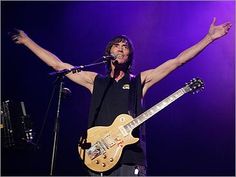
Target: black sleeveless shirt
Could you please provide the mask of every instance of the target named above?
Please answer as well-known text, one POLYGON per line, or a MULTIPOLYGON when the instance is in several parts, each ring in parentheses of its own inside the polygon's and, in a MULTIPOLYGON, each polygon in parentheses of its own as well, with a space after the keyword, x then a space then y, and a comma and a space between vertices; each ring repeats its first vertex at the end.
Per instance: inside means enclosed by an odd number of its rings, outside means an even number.
MULTIPOLYGON (((125 74, 125 76, 117 82, 109 76, 105 76, 99 75, 95 76, 93 92, 91 102, 88 123, 88 128, 95 126, 107 126, 111 125, 117 116, 124 113, 128 115, 129 109, 129 96, 130 84, 131 78, 129 74, 125 74)), ((146 153, 145 138, 145 126, 141 124, 141 126, 133 130, 133 136, 141 138, 139 139, 141 140, 134 144, 126 146, 123 151, 120 161, 120 163, 125 164, 133 164, 142 165, 146 166, 145 151, 146 153)), ((136 106, 135 110, 136 110, 135 114, 138 115, 142 113, 142 90, 141 79, 140 74, 133 79, 136 84, 135 89, 136 94, 135 105, 136 106)))

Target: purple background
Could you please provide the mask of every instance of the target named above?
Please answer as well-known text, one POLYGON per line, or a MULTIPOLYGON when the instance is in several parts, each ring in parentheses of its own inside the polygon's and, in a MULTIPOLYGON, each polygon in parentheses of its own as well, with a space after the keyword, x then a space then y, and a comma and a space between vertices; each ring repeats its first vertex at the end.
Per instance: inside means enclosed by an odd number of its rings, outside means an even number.
MULTIPOLYGON (((145 108, 150 107, 183 86, 184 83, 195 77, 201 77, 205 82, 205 90, 195 95, 186 95, 175 102, 159 113, 146 123, 147 129, 147 141, 148 175, 225 175, 234 175, 235 139, 235 124, 234 120, 235 102, 235 69, 235 16, 235 2, 157 2, 1 2, 2 8, 2 101, 11 100, 25 101, 27 111, 33 120, 35 129, 38 135, 43 122, 44 116, 52 89, 54 79, 47 75, 53 70, 45 65, 33 54, 23 46, 15 45, 6 33, 15 28, 22 29, 33 39, 42 46, 55 54, 64 61, 74 65, 87 64, 102 56, 107 42, 113 37, 120 34, 125 34, 130 37, 134 44, 135 50, 134 74, 157 66, 169 59, 175 57, 182 51, 202 39, 207 33, 213 17, 217 17, 217 25, 230 20, 232 27, 228 35, 214 42, 193 60, 171 74, 149 90, 145 97, 145 108)), ((90 102, 90 93, 84 88, 66 79, 66 86, 72 90, 72 96, 65 101, 62 109, 61 124, 56 171, 55 175, 87 175, 85 168, 81 163, 77 154, 77 142, 82 132, 86 129, 88 110, 90 102)), ((2 158, 2 175, 49 175, 52 144, 52 135, 55 107, 52 107, 40 143, 40 149, 32 152, 10 152, 2 158)), ((104 74, 104 66, 90 69, 104 74)))

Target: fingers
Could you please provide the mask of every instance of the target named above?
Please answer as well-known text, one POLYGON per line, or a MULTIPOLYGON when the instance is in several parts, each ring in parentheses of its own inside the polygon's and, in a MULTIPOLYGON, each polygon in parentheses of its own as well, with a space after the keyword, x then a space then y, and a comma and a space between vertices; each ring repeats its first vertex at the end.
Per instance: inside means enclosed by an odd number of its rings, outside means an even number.
POLYGON ((7 34, 11 37, 12 41, 17 44, 23 44, 24 41, 27 36, 24 32, 25 31, 19 30, 21 29, 14 28, 12 32, 8 32, 7 34))
POLYGON ((12 38, 13 41, 16 42, 18 41, 18 37, 16 37, 12 38))
POLYGON ((13 32, 8 32, 8 35, 13 36, 11 35, 22 34, 25 32, 19 29, 15 28, 14 27, 13 32))
POLYGON ((224 27, 231 27, 233 25, 229 22, 227 22, 221 25, 224 27))
POLYGON ((12 35, 11 39, 12 38, 13 39, 17 39, 18 35, 12 35))
POLYGON ((19 35, 12 35, 11 38, 15 43, 19 44, 20 43, 19 39, 19 35))
POLYGON ((222 25, 225 31, 225 33, 229 33, 228 32, 230 29, 232 25, 230 22, 227 22, 222 25))
POLYGON ((21 30, 14 28, 13 31, 8 32, 7 34, 12 37, 14 36, 15 38, 15 36, 20 34, 21 32, 21 30))
POLYGON ((215 26, 216 21, 216 17, 214 17, 212 22, 211 25, 211 26, 215 26))

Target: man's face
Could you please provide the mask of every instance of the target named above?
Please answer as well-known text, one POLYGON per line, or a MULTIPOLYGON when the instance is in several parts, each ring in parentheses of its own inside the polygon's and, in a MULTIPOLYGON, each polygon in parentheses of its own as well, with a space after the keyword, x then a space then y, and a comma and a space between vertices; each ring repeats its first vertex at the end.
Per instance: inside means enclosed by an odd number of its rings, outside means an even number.
POLYGON ((124 42, 120 41, 122 42, 120 42, 113 44, 112 48, 111 46, 110 54, 114 56, 116 56, 116 61, 117 59, 118 63, 123 64, 127 62, 128 60, 129 55, 130 51, 128 45, 126 41, 124 42))

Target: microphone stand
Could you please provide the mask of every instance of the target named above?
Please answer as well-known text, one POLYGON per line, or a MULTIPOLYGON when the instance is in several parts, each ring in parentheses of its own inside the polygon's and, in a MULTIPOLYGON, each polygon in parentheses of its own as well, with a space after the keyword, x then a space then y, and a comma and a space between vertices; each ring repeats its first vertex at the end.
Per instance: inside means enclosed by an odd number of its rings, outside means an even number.
POLYGON ((60 111, 62 98, 63 90, 63 80, 66 74, 70 73, 70 72, 74 73, 82 71, 82 69, 93 66, 98 65, 104 64, 108 62, 109 61, 104 60, 104 61, 96 63, 89 64, 87 65, 75 66, 74 68, 61 70, 59 71, 49 73, 49 75, 53 76, 57 76, 56 83, 57 84, 59 85, 59 91, 58 96, 57 111, 56 118, 54 128, 53 145, 52 149, 51 166, 50 171, 50 175, 51 177, 54 173, 55 167, 55 163, 57 152, 58 140, 60 117, 60 111))
POLYGON ((58 141, 59 127, 59 118, 60 114, 61 100, 62 96, 63 82, 64 76, 61 75, 57 77, 56 83, 60 82, 59 83, 59 91, 58 98, 57 111, 55 123, 54 128, 53 146, 52 154, 51 165, 50 172, 50 176, 54 175, 53 174, 54 169, 55 167, 55 163, 57 148, 58 141))

